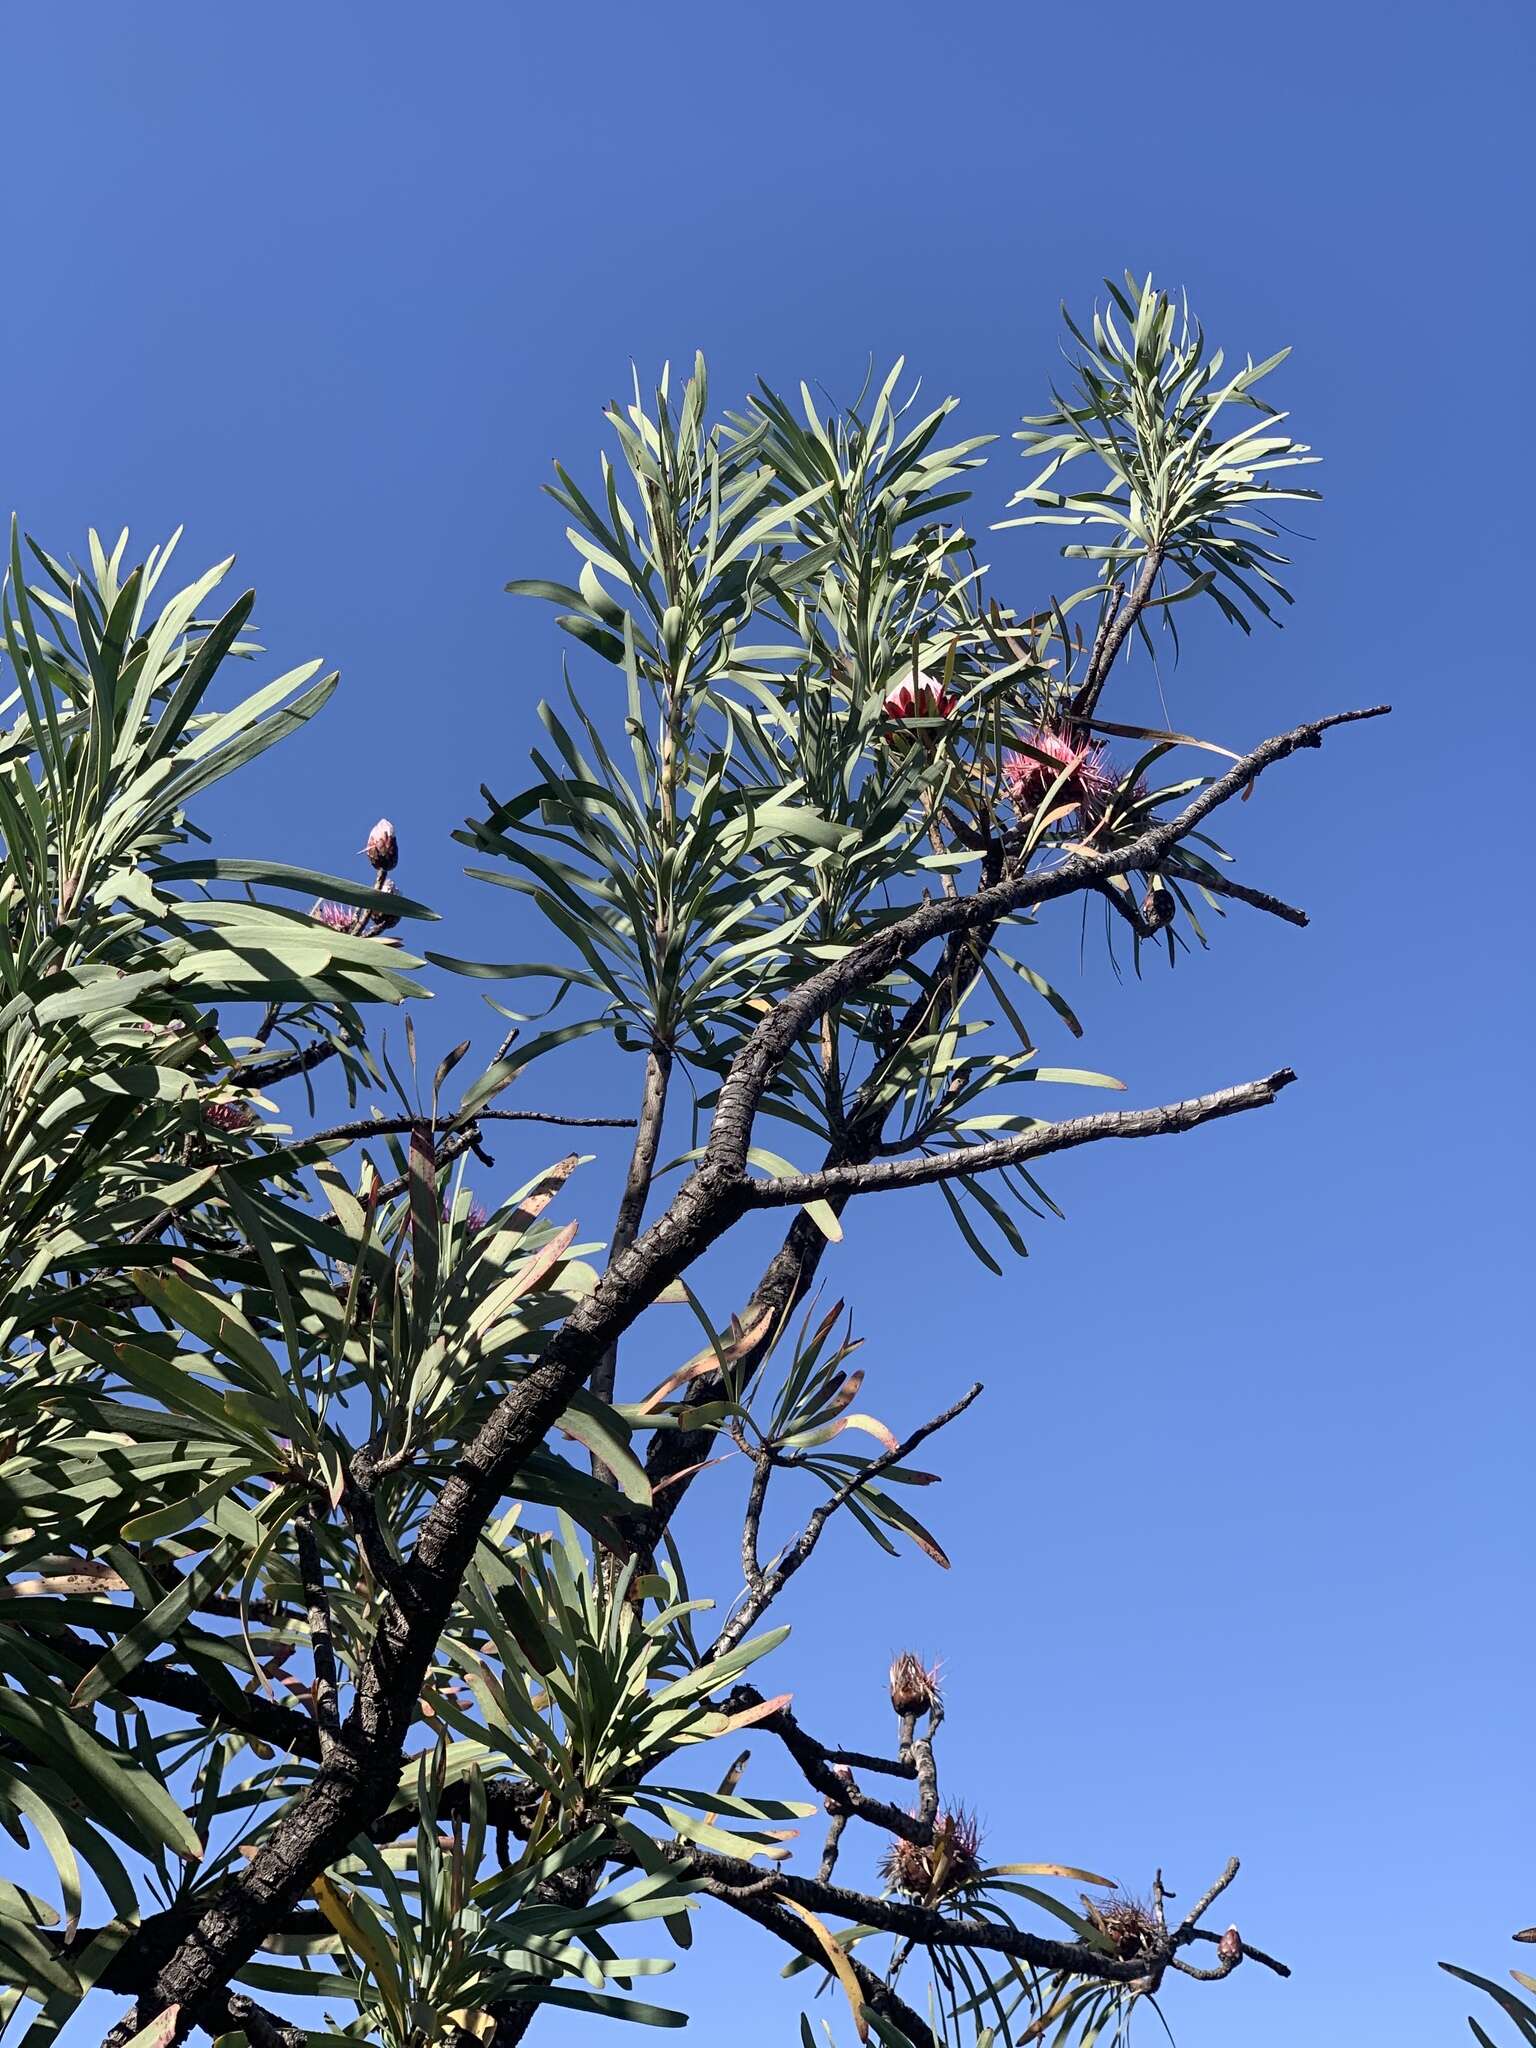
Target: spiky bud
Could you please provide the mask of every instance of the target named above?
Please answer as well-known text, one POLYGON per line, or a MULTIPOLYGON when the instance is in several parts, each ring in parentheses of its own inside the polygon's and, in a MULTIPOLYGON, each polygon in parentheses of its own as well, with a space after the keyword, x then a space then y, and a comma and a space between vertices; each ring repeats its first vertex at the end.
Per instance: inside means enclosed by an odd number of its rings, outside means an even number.
POLYGON ((938 1680, 938 1666, 927 1668, 915 1653, 907 1651, 897 1656, 892 1663, 889 1674, 889 1691, 893 1710, 900 1716, 916 1716, 933 1710, 940 1703, 941 1695, 938 1680))
POLYGON ((1220 1959, 1226 1965, 1233 1966, 1243 1959, 1243 1947, 1239 1931, 1235 1925, 1230 1925, 1220 1938, 1217 1946, 1220 1959))
POLYGON ((381 873, 388 873, 398 864, 399 850, 395 830, 388 817, 379 819, 368 835, 364 850, 372 867, 381 873))

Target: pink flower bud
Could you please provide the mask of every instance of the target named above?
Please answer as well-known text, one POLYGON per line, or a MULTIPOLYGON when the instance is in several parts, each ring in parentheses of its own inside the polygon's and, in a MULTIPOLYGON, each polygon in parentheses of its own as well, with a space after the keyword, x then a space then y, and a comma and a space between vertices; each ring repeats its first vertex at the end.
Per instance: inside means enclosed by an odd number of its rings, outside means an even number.
POLYGON ((355 930, 360 914, 349 906, 330 900, 316 901, 310 912, 312 920, 333 931, 350 934, 355 930))
POLYGON ((919 670, 915 677, 909 674, 886 694, 882 707, 886 717, 894 720, 921 719, 949 717, 959 700, 937 680, 926 672, 919 670))
POLYGON ((381 818, 369 833, 364 850, 371 865, 380 873, 388 873, 398 864, 398 844, 394 827, 388 818, 381 818))
POLYGON ((1230 1925, 1218 1942, 1218 1954, 1223 1963, 1233 1966, 1243 1958, 1243 1947, 1239 1931, 1235 1925, 1230 1925))

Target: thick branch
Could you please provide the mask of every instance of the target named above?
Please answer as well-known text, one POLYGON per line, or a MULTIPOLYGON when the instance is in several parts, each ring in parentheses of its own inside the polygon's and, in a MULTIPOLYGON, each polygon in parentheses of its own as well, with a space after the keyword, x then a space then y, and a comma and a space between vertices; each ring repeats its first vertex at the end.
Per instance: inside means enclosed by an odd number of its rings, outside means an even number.
MULTIPOLYGON (((1000 1922, 953 1915, 940 1909, 893 1898, 880 1898, 785 1871, 772 1872, 772 1892, 816 1913, 898 1934, 925 1948, 968 1948, 1002 1954, 1044 1970, 1109 1982, 1134 1983, 1148 1975, 1147 1956, 1124 1957, 1086 1943, 1060 1941, 1000 1922)), ((662 1852, 690 1874, 702 1877, 729 1891, 762 1884, 765 1873, 754 1864, 680 1843, 665 1844, 662 1852)))
POLYGON ((1068 853, 1056 867, 1013 875, 958 901, 936 899, 923 904, 859 944, 781 998, 738 1053, 720 1091, 705 1160, 728 1170, 744 1171, 757 1109, 765 1089, 797 1040, 834 1003, 885 978, 933 940, 986 926, 1022 909, 1079 892, 1121 874, 1150 870, 1210 813, 1252 785, 1263 770, 1303 748, 1319 747, 1323 733, 1333 727, 1384 715, 1388 706, 1331 715, 1265 741, 1205 788, 1171 819, 1156 823, 1121 848, 1100 852, 1085 848, 1068 853))
MULTIPOLYGON (((700 1873, 700 1887, 705 1893, 765 1929, 797 1953, 824 1968, 829 1967, 826 1953, 811 1927, 760 1891, 746 1891, 700 1873)), ((933 2035, 923 2018, 869 1968, 852 1955, 847 1959, 866 2006, 899 2027, 915 2048, 938 2048, 933 2035)))
POLYGON ((1042 1126, 1012 1138, 960 1147, 932 1156, 883 1161, 772 1180, 748 1180, 750 1206, 761 1209, 802 1203, 836 1194, 847 1196, 921 1186, 993 1170, 1107 1139, 1134 1139, 1187 1132, 1209 1122, 1271 1104, 1282 1089, 1296 1080, 1293 1070, 1283 1068, 1264 1078, 1183 1101, 1135 1111, 1109 1112, 1042 1126))

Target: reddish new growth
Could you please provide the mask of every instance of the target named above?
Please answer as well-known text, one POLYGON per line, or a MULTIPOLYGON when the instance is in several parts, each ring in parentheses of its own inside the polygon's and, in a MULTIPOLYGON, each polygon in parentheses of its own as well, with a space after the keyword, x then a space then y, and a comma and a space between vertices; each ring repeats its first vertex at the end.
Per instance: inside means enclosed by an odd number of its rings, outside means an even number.
POLYGON ((1051 725, 1036 725, 1021 734, 1023 741, 1036 752, 1008 754, 1001 765, 1004 794, 1020 812, 1032 816, 1064 770, 1068 772, 1053 800, 1052 809, 1070 807, 1081 813, 1081 823, 1102 812, 1117 785, 1106 747, 1085 736, 1077 737, 1051 725))
POLYGON ((908 1651, 900 1654, 891 1664, 889 1676, 890 1699, 894 1711, 901 1716, 917 1716, 935 1709, 940 1705, 942 1696, 939 1684, 939 1664, 927 1668, 915 1653, 908 1651))
POLYGON ((887 1886, 915 1899, 933 1902, 973 1884, 980 1873, 981 1831, 976 1817, 965 1809, 941 1812, 934 1824, 931 1843, 925 1846, 896 1837, 882 1861, 879 1871, 887 1886))
POLYGON ((251 1128, 257 1120, 255 1112, 247 1104, 237 1101, 218 1101, 203 1104, 202 1119, 207 1128, 228 1135, 243 1132, 251 1128))

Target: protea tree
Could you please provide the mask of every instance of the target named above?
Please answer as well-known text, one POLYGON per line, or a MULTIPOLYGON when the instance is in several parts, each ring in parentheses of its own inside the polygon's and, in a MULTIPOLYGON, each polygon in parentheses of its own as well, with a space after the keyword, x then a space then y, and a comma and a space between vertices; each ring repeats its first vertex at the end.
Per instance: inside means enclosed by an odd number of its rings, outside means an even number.
POLYGON ((0 1893, 0 1971, 40 2048, 93 1986, 117 1999, 113 2038, 165 2047, 196 2029, 270 2048, 324 2025, 394 2048, 518 2042, 544 2004, 669 2023, 634 1987, 719 1914, 741 1914, 847 1998, 846 2034, 893 2044, 1105 2039, 1175 1975, 1215 1979, 1271 1956, 1204 1921, 1237 1870, 1189 1874, 1190 1912, 1171 1921, 1159 1873, 1127 1892, 1070 1865, 985 1860, 971 1772, 944 1755, 940 1673, 915 1652, 870 1675, 864 1747, 846 1751, 797 1717, 781 1605, 836 1517, 943 1565, 943 1548, 907 1505, 916 1454, 982 1391, 908 1385, 900 1358, 877 1360, 877 1417, 849 1316, 814 1299, 852 1201, 936 1186, 978 1257, 1018 1248, 1054 1151, 1182 1131, 1274 1102, 1286 1070, 1166 1105, 1064 1116, 1059 1088, 1105 1078, 1042 1060, 1034 1030, 1082 1030, 1066 1001, 1016 950, 1036 920, 1100 903, 1109 930, 1174 957, 1227 905, 1306 921, 1214 856, 1211 822, 1263 772, 1371 710, 1312 717, 1221 766, 1174 734, 1105 719, 1120 655, 1185 600, 1249 625, 1283 595, 1272 511, 1309 457, 1258 395, 1272 361, 1230 368, 1152 284, 1112 292, 1078 345, 1078 386, 1021 432, 1034 471, 1007 520, 1063 524, 1083 587, 1040 608, 986 587, 963 516, 984 450, 902 401, 902 365, 842 416, 797 411, 766 388, 715 421, 703 371, 607 414, 615 445, 593 487, 556 472, 577 560, 574 580, 513 586, 554 600, 601 686, 543 706, 531 780, 499 765, 462 839, 476 875, 519 892, 550 933, 544 961, 462 962, 401 941, 432 915, 408 894, 412 821, 365 826, 352 877, 211 851, 194 820, 205 791, 320 710, 336 679, 304 669, 226 705, 252 602, 214 603, 225 566, 159 600, 169 549, 127 569, 124 543, 76 568, 13 542, 3 619, 12 692, 0 752, 0 1314, 8 1593, 0 1706, 0 1819, 28 1856, 0 1893), (623 1194, 601 1257, 577 1254, 572 1153, 496 1162, 508 1123, 602 1125, 557 1093, 561 1045, 594 1033, 640 1069, 624 1146, 623 1194), (461 1043, 425 1074, 379 1041, 379 1010, 424 997, 433 974, 545 981, 567 1000, 557 1026, 499 1036, 466 1086, 461 1043), (677 1368, 648 1385, 623 1340, 653 1308, 701 1326, 677 1368), (720 1299, 698 1262, 730 1233, 763 1239, 760 1279, 740 1300, 720 1299), (692 1488, 711 1488, 730 1539, 683 1562, 673 1518, 692 1488))

